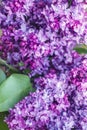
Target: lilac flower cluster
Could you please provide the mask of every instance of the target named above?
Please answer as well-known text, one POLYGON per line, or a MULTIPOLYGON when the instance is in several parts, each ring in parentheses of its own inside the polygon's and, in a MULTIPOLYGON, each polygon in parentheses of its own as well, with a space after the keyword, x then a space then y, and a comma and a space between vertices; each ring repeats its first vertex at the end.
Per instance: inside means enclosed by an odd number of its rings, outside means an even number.
MULTIPOLYGON (((32 76, 38 74, 43 74, 47 72, 51 66, 51 65, 55 67, 55 69, 59 70, 64 69, 62 71, 70 66, 72 66, 75 61, 73 60, 75 60, 72 53, 74 53, 73 51, 73 47, 77 44, 83 43, 87 44, 87 34, 86 36, 87 31, 87 27, 86 18, 87 20, 86 6, 85 2, 82 1, 84 0, 73 0, 72 5, 69 9, 67 9, 68 5, 68 4, 67 0, 24 0, 26 1, 20 0, 12 0, 10 1, 3 1, 0 10, 0 26, 3 32, 3 34, 1 38, 2 43, 0 45, 0 50, 2 53, 1 57, 5 58, 7 61, 9 63, 19 67, 21 70, 27 68, 31 69, 31 74, 32 76), (23 64, 20 68, 19 64, 22 60, 23 64)), ((78 57, 77 60, 79 60, 78 57)))
POLYGON ((67 86, 65 82, 64 84, 61 80, 59 81, 58 82, 57 76, 54 70, 54 73, 49 73, 44 77, 37 79, 36 82, 40 82, 39 83, 42 87, 42 83, 44 88, 45 86, 45 89, 41 90, 43 89, 38 88, 36 92, 32 94, 31 94, 15 106, 15 109, 11 110, 10 109, 10 114, 6 120, 6 121, 11 129, 13 130, 17 129, 16 130, 22 129, 20 130, 55 130, 60 129, 60 130, 64 127, 67 129, 72 128, 74 125, 74 121, 73 117, 69 117, 68 113, 66 116, 66 111, 68 111, 70 104, 68 100, 68 96, 64 91, 67 86), (62 123, 64 123, 64 126, 62 126, 62 123), (61 119, 62 116, 64 119, 61 119), (64 118, 62 115, 64 114, 64 118), (71 121, 73 122, 71 125, 71 121), (70 124, 67 124, 68 123, 70 124))
POLYGON ((6 120, 10 130, 67 130, 87 130, 87 91, 86 93, 87 87, 87 56, 77 54, 73 49, 77 44, 81 44, 83 43, 87 44, 87 9, 86 2, 82 0, 73 0, 71 7, 67 10, 68 4, 67 0, 14 0, 6 1, 8 0, 3 0, 2 4, 0 8, 0 26, 2 30, 3 34, 0 40, 2 41, 0 44, 1 57, 7 60, 7 62, 17 67, 21 70, 30 69, 31 73, 28 75, 34 78, 34 87, 36 87, 36 92, 32 93, 16 105, 14 109, 10 109, 10 113, 6 120), (22 60, 22 66, 19 66, 21 62, 22 60))
MULTIPOLYGON (((76 69, 70 72, 70 76, 73 79, 64 78, 60 78, 65 76, 64 75, 63 73, 58 80, 58 77, 55 70, 51 70, 48 74, 45 75, 45 77, 40 77, 34 80, 37 88, 36 92, 32 93, 16 105, 14 109, 10 109, 10 113, 8 117, 7 116, 6 121, 8 125, 11 130, 57 130, 86 130, 87 128, 87 82, 87 76, 85 73, 86 71, 87 73, 87 65, 85 68, 82 63, 82 66, 80 66, 76 69), (78 78, 78 74, 81 70, 82 73, 81 74, 83 75, 85 74, 84 79, 83 77, 83 81, 78 87, 75 83, 70 83, 70 81, 72 82, 74 79, 75 76, 77 81, 77 82, 81 82, 77 80, 82 78, 81 77, 83 76, 79 75, 79 77, 78 78), (73 76, 73 78, 71 73, 75 73, 73 76), (39 83, 39 87, 38 85, 39 83)), ((87 60, 82 61, 87 63, 87 60)))

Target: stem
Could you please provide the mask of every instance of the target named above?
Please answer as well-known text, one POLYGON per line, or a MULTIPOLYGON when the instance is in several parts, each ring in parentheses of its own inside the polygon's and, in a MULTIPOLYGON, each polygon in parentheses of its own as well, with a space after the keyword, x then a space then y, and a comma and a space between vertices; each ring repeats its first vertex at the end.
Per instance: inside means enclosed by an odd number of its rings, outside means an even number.
POLYGON ((68 0, 68 5, 67 9, 71 7, 70 6, 72 5, 72 0, 68 0))
POLYGON ((5 65, 7 67, 11 70, 15 72, 18 72, 18 70, 12 66, 8 64, 7 63, 6 61, 0 58, 0 63, 1 65, 5 65))

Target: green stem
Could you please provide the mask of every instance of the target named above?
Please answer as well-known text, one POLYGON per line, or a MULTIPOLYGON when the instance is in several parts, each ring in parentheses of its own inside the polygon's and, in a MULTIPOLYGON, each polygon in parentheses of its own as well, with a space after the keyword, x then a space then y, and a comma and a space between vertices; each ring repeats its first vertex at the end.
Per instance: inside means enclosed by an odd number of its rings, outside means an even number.
POLYGON ((11 70, 15 72, 18 72, 18 70, 12 66, 8 64, 7 63, 6 61, 0 58, 0 63, 1 65, 5 65, 7 67, 11 70))

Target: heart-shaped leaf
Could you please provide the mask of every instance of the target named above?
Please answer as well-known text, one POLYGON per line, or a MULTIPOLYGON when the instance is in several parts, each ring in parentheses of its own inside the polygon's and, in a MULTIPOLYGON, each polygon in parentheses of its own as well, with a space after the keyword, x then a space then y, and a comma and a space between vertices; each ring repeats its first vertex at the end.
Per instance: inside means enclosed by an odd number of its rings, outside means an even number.
POLYGON ((78 52, 80 54, 87 54, 87 45, 83 44, 81 44, 77 46, 73 49, 77 51, 75 52, 78 52))
POLYGON ((24 97, 31 91, 33 91, 32 85, 28 76, 27 75, 19 74, 13 74, 9 77, 1 84, 0 89, 0 112, 6 111, 10 109, 8 108, 11 108, 24 97))
POLYGON ((6 76, 3 70, 1 68, 0 70, 0 85, 6 78, 6 76))
POLYGON ((0 113, 0 130, 9 130, 8 126, 7 125, 4 121, 4 117, 7 116, 7 113, 0 113))

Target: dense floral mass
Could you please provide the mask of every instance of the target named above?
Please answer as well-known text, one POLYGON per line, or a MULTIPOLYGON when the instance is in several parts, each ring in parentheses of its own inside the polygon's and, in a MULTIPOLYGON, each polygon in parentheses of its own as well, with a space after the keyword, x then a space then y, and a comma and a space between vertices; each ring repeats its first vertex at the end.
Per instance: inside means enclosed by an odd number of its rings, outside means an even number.
POLYGON ((30 70, 29 76, 32 78, 33 76, 34 87, 36 87, 36 92, 32 93, 16 105, 15 108, 10 110, 10 115, 5 119, 10 129, 11 130, 87 130, 87 79, 87 55, 80 55, 76 53, 73 49, 77 44, 81 44, 83 43, 87 44, 87 5, 86 1, 82 0, 72 0, 71 8, 68 8, 68 0, 14 0, 6 1, 8 0, 3 0, 2 4, 0 7, 0 26, 2 30, 2 35, 0 39, 2 41, 0 44, 0 50, 1 52, 0 56, 12 65, 18 68, 22 71, 28 69, 30 70))

